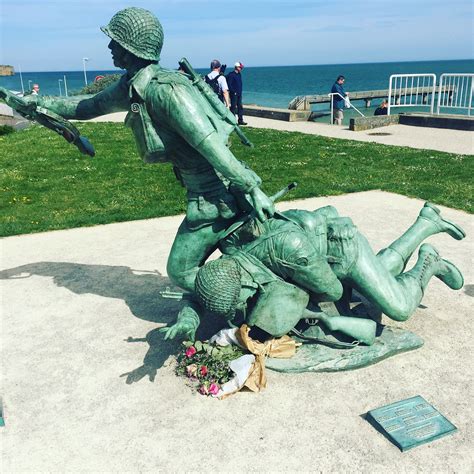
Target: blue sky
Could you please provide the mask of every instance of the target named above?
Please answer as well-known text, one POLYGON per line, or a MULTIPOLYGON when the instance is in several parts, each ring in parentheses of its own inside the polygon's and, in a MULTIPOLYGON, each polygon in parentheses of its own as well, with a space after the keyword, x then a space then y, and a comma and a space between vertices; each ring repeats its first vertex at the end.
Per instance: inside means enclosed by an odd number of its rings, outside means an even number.
POLYGON ((329 64, 446 59, 465 59, 473 57, 473 0, 236 0, 232 1, 200 0, 133 0, 125 2, 118 0, 0 0, 0 63, 21 66, 24 71, 81 70, 83 57, 89 57, 88 69, 113 69, 107 45, 109 40, 99 29, 99 25, 105 25, 116 11, 128 6, 139 6, 153 11, 161 21, 165 32, 165 42, 162 55, 162 65, 175 68, 181 56, 187 57, 195 67, 207 67, 211 59, 218 58, 228 63, 238 60, 249 66, 312 64, 329 64))

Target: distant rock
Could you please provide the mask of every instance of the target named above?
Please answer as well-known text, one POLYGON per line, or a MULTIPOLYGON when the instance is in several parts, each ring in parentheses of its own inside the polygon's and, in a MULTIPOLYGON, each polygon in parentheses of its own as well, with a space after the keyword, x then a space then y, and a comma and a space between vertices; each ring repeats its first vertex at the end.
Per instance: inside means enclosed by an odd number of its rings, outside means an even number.
POLYGON ((11 76, 15 74, 15 72, 13 66, 7 65, 0 65, 0 76, 11 76))

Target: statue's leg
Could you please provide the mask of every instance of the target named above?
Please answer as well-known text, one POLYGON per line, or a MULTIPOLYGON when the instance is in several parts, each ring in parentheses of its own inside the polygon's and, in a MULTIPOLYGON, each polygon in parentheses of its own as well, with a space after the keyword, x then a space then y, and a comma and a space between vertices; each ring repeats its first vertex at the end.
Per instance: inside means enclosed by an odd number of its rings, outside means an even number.
POLYGON ((458 241, 465 237, 465 233, 462 228, 455 224, 444 219, 440 214, 440 210, 435 206, 426 202, 415 222, 401 237, 396 240, 387 248, 380 251, 377 256, 381 262, 389 271, 393 275, 398 275, 404 270, 408 260, 419 245, 428 237, 437 233, 446 232, 458 241))
POLYGON ((463 283, 462 275, 456 267, 448 261, 441 259, 435 248, 428 244, 423 244, 420 248, 418 260, 413 269, 396 277, 392 275, 382 263, 381 259, 375 256, 368 242, 362 235, 357 234, 359 253, 358 257, 343 279, 361 293, 371 302, 382 310, 386 315, 395 320, 402 321, 407 320, 420 303, 425 289, 432 276, 436 276, 453 289, 458 289, 462 287, 463 283))
POLYGON ((188 291, 194 292, 194 282, 199 268, 216 249, 222 233, 229 223, 223 220, 196 230, 189 229, 186 219, 181 223, 171 249, 167 264, 167 272, 169 277, 175 284, 188 291))

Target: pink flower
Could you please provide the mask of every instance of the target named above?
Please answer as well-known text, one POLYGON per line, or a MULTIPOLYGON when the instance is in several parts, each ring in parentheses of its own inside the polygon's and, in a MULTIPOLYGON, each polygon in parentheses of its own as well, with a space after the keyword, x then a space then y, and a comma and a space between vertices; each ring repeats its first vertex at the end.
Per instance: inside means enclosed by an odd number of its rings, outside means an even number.
POLYGON ((214 383, 211 383, 208 390, 208 393, 212 395, 217 395, 220 389, 218 385, 214 383))
POLYGON ((200 394, 204 395, 208 395, 209 393, 209 392, 208 388, 206 384, 203 384, 198 390, 200 394))
POLYGON ((198 368, 196 364, 191 364, 186 367, 186 372, 188 377, 195 377, 197 372, 197 368, 198 368))
POLYGON ((200 372, 201 376, 205 376, 208 372, 208 370, 207 366, 201 366, 200 368, 200 372))
POLYGON ((195 347, 193 346, 191 346, 187 348, 185 352, 186 357, 191 358, 197 351, 195 347))

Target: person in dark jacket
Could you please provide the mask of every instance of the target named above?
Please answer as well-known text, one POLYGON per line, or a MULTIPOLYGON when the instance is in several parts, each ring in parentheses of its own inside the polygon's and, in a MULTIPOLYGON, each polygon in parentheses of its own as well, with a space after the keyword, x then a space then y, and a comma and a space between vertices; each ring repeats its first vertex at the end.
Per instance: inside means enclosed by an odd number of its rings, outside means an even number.
POLYGON ((333 119, 333 123, 338 125, 342 125, 343 116, 343 112, 345 104, 344 98, 348 96, 343 87, 345 80, 345 76, 339 75, 336 80, 331 89, 331 93, 336 94, 332 96, 333 109, 334 113, 333 119))
POLYGON ((374 115, 375 116, 387 115, 388 113, 388 102, 387 100, 383 100, 379 107, 375 110, 374 115))
POLYGON ((243 119, 242 94, 242 77, 241 72, 244 66, 239 60, 234 66, 234 71, 230 72, 226 77, 231 101, 231 105, 230 109, 234 115, 238 115, 238 125, 248 125, 243 119))

